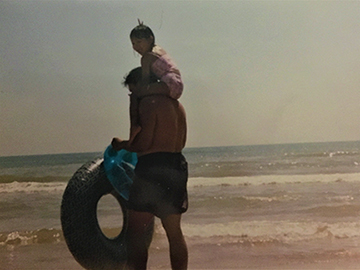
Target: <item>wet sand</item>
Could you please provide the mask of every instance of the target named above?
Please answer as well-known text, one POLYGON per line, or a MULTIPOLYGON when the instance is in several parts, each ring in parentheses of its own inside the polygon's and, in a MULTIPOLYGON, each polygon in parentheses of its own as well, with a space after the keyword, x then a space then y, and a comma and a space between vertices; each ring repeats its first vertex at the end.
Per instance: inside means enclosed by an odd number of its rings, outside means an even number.
MULTIPOLYGON (((280 270, 291 269, 295 270, 306 269, 331 269, 335 270, 354 269, 360 269, 360 259, 344 255, 343 258, 337 258, 335 262, 331 257, 326 260, 318 261, 315 254, 311 256, 305 254, 296 256, 287 257, 280 254, 274 255, 274 250, 269 250, 267 254, 265 249, 259 252, 249 250, 245 251, 236 245, 219 246, 219 245, 196 246, 189 250, 189 269, 275 269, 280 270)), ((24 246, 18 246, 14 248, 7 247, 1 247, 0 252, 1 270, 29 269, 46 270, 79 270, 83 269, 75 260, 67 248, 65 242, 61 242, 56 244, 44 244, 24 246)), ((170 269, 169 257, 167 249, 156 250, 156 243, 153 243, 149 256, 148 269, 170 269)))

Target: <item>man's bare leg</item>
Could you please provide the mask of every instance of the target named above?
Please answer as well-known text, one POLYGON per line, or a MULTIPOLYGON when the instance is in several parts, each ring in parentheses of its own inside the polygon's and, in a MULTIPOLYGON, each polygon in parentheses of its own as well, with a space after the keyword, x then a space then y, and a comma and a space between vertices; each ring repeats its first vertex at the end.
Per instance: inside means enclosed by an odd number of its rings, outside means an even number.
POLYGON ((127 242, 128 259, 127 264, 128 269, 135 270, 145 270, 147 266, 148 255, 147 240, 148 239, 146 235, 148 228, 154 221, 154 217, 151 213, 132 211, 134 210, 129 210, 128 223, 128 227, 126 236, 127 242))
POLYGON ((164 228, 166 232, 169 243, 170 249, 170 254, 171 266, 173 270, 186 270, 188 263, 188 252, 186 244, 184 237, 182 233, 180 222, 181 222, 181 214, 175 215, 170 215, 165 218, 161 219, 164 228))

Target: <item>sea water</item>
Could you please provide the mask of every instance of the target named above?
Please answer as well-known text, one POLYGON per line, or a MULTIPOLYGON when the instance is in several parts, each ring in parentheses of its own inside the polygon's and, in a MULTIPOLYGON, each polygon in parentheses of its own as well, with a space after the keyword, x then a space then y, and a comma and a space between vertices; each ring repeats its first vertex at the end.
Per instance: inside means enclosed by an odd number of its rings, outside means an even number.
MULTIPOLYGON (((184 152, 189 164, 189 179, 188 183, 189 209, 182 217, 182 226, 190 253, 189 265, 196 269, 201 266, 206 269, 245 268, 261 268, 281 262, 284 267, 295 262, 304 266, 308 263, 349 261, 360 262, 360 141, 350 142, 340 142, 193 148, 186 148, 184 152)), ((68 253, 66 253, 68 264, 63 260, 65 248, 55 256, 55 251, 65 246, 60 223, 60 207, 62 195, 69 179, 82 164, 97 157, 101 157, 103 153, 78 153, 51 155, 0 157, 0 269, 50 269, 81 269, 68 253), (49 252, 45 260, 44 249, 49 252)), ((122 225, 121 210, 113 198, 105 196, 98 208, 98 216, 104 233, 119 233, 122 225)), ((150 248, 150 257, 163 258, 152 262, 152 269, 168 268, 168 247, 164 231, 157 221, 153 243, 150 248)))

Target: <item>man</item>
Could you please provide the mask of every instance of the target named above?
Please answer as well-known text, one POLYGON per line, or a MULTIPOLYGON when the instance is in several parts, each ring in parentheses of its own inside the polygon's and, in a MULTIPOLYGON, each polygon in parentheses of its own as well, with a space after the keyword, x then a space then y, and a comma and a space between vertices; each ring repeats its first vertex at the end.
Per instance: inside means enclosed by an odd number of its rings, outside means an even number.
MULTIPOLYGON (((138 122, 140 127, 138 133, 128 142, 115 137, 112 142, 113 148, 117 150, 125 149, 132 152, 136 152, 138 156, 138 162, 135 168, 135 174, 130 192, 129 202, 129 224, 133 224, 128 228, 128 265, 130 269, 146 269, 148 252, 144 235, 147 226, 153 219, 154 215, 160 218, 168 239, 170 248, 171 269, 187 269, 188 257, 187 247, 181 228, 181 214, 187 210, 188 204, 186 187, 188 174, 187 163, 181 152, 185 145, 186 139, 186 120, 184 108, 179 102, 164 95, 150 95, 142 98, 138 105, 138 122)), ((131 71, 124 82, 132 93, 135 96, 137 89, 136 84, 141 80, 141 67, 131 71)))

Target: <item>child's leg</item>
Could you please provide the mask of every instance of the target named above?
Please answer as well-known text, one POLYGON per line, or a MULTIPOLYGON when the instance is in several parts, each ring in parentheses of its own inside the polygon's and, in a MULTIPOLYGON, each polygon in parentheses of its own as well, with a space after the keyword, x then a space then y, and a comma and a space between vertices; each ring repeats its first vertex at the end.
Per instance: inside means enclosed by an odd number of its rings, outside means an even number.
POLYGON ((155 83, 150 83, 148 86, 147 90, 142 92, 142 96, 157 94, 161 94, 163 95, 170 96, 170 90, 167 84, 163 82, 157 82, 155 83))

